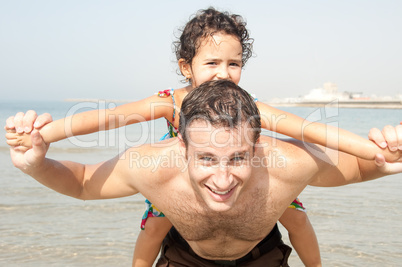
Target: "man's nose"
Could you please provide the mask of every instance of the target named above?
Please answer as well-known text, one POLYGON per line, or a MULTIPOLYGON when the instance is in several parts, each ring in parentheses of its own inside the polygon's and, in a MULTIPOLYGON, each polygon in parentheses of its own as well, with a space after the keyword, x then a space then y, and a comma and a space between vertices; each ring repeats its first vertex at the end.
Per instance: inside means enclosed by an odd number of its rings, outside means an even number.
POLYGON ((216 172, 214 176, 213 182, 216 189, 225 190, 229 189, 233 181, 233 178, 230 172, 230 167, 226 164, 221 163, 219 167, 215 170, 216 172))

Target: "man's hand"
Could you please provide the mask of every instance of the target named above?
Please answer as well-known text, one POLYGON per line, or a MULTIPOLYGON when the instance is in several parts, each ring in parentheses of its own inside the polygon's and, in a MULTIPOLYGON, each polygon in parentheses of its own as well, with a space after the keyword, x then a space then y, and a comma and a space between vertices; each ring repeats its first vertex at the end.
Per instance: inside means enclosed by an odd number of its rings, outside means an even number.
POLYGON ((28 173, 30 168, 35 168, 41 165, 45 158, 48 149, 48 145, 44 143, 44 142, 38 130, 33 130, 31 134, 32 148, 25 151, 16 149, 13 147, 10 148, 10 153, 12 161, 14 166, 22 170, 23 172, 28 173))
POLYGON ((376 143, 379 147, 384 149, 388 147, 388 148, 392 153, 394 157, 392 161, 386 160, 383 154, 376 154, 375 162, 378 167, 380 171, 386 174, 393 174, 397 173, 402 172, 402 125, 398 125, 394 127, 390 126, 385 126, 382 131, 376 128, 371 129, 369 133, 369 139, 376 143))
POLYGON ((34 110, 30 110, 25 113, 20 112, 13 116, 12 116, 7 119, 5 129, 7 133, 6 134, 7 144, 15 149, 15 150, 26 151, 32 147, 31 137, 30 134, 34 128, 35 129, 39 130, 45 125, 52 122, 52 118, 50 114, 46 113, 38 116, 34 110))
POLYGON ((5 129, 7 132, 6 137, 15 135, 16 134, 29 134, 32 142, 32 147, 30 148, 16 144, 14 145, 7 140, 7 143, 11 146, 10 149, 11 158, 14 166, 28 173, 30 168, 39 166, 44 160, 49 145, 45 144, 38 130, 48 123, 52 121, 50 114, 44 114, 38 117, 35 111, 29 111, 25 114, 21 112, 7 119, 5 129))
POLYGON ((388 147, 390 151, 393 151, 402 150, 402 125, 398 125, 394 127, 388 125, 384 127, 382 131, 376 128, 372 128, 370 131, 368 136, 370 140, 371 140, 377 144, 380 148, 384 148, 388 147))

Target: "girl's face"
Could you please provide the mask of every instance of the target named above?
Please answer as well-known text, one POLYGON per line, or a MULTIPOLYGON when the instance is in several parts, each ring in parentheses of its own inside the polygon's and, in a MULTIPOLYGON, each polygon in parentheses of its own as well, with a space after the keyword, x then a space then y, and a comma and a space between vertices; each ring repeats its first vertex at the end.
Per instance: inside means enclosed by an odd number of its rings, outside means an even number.
POLYGON ((242 67, 242 47, 239 40, 235 36, 222 33, 216 33, 212 36, 210 36, 201 41, 201 44, 196 54, 192 60, 191 64, 185 62, 184 58, 179 60, 179 65, 182 72, 186 78, 191 80, 193 89, 198 86, 207 81, 222 79, 228 79, 232 81, 236 84, 238 84, 240 80, 242 67))

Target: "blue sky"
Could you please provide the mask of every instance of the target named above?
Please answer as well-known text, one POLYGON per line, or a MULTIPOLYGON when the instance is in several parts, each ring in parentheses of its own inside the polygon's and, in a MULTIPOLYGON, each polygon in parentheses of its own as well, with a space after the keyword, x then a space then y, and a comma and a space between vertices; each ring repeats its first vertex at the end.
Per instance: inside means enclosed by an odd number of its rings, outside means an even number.
POLYGON ((256 94, 261 99, 271 99, 275 97, 295 97, 308 93, 311 89, 319 87, 325 82, 335 82, 340 91, 362 92, 366 95, 391 95, 402 94, 402 1, 379 0, 333 1, 249 1, 239 0, 223 1, 120 1, 84 0, 56 1, 0 0, 0 87, 2 100, 62 100, 68 98, 89 98, 134 100, 143 98, 168 87, 182 87, 171 45, 178 31, 197 10, 213 6, 219 9, 242 15, 246 19, 251 35, 255 40, 254 45, 255 56, 250 59, 244 70, 240 84, 244 89, 256 94))

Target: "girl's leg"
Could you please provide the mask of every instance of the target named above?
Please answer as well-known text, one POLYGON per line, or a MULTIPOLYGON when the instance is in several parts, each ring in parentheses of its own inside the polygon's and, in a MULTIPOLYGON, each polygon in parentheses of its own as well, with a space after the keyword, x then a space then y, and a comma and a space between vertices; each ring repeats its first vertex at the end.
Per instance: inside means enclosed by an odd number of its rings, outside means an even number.
POLYGON ((306 213, 302 211, 297 210, 293 208, 287 208, 279 220, 282 225, 287 229, 290 241, 293 247, 296 251, 305 266, 309 267, 311 266, 318 267, 322 266, 319 247, 316 235, 306 213))
POLYGON ((169 231, 172 226, 169 220, 165 217, 149 217, 146 222, 145 229, 140 231, 139 235, 137 239, 134 251, 132 266, 135 267, 151 267, 153 264, 160 250, 162 242, 166 235, 169 231))

